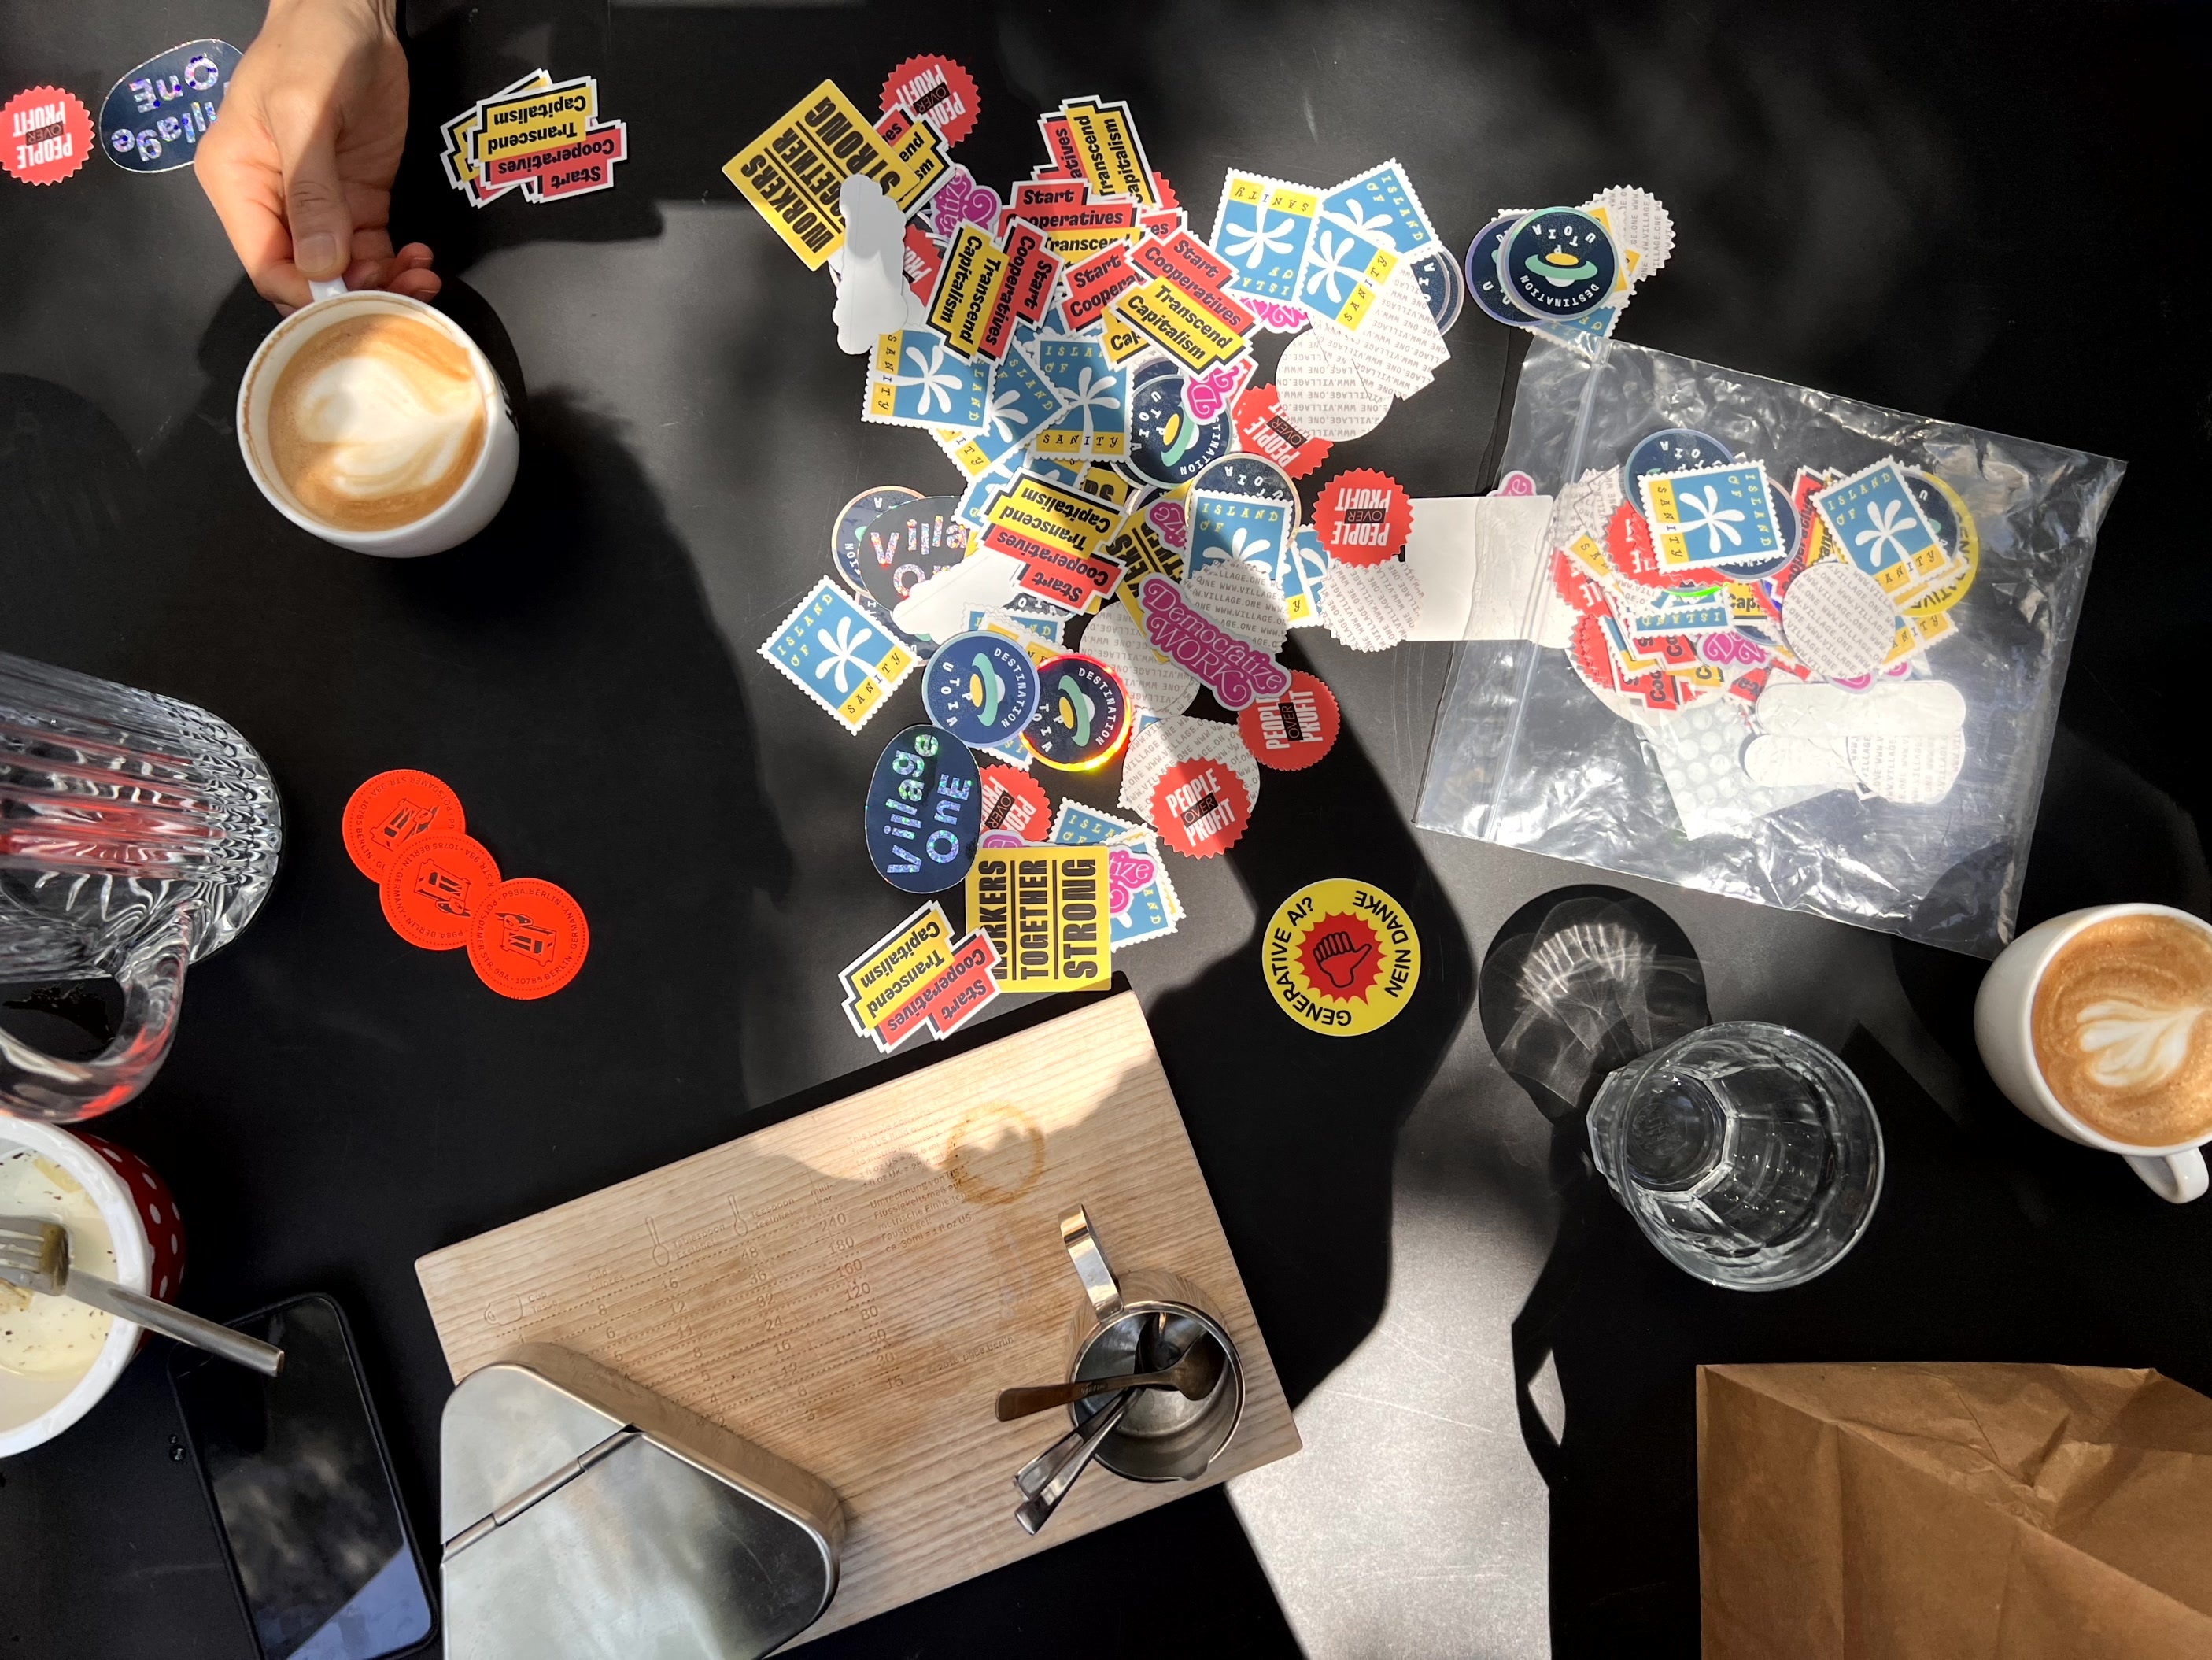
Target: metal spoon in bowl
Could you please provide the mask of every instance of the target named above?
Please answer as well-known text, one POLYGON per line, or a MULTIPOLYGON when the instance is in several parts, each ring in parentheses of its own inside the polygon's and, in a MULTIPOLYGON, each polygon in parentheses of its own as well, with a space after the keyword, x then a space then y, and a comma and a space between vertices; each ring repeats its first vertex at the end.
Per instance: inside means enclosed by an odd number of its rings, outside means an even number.
POLYGON ((70 1270, 67 1232, 59 1224, 27 1217, 0 1217, 0 1280, 39 1295, 64 1296, 273 1377, 281 1372, 284 1358, 282 1349, 82 1270, 70 1270))
POLYGON ((1175 1389, 1189 1400, 1204 1400, 1212 1393, 1225 1369, 1226 1359, 1218 1343, 1210 1335, 1202 1335, 1173 1367, 1143 1374, 1070 1381, 1061 1383, 1006 1389, 997 1397, 996 1415, 1000 1422, 1010 1420, 1103 1394, 1141 1389, 1175 1389))

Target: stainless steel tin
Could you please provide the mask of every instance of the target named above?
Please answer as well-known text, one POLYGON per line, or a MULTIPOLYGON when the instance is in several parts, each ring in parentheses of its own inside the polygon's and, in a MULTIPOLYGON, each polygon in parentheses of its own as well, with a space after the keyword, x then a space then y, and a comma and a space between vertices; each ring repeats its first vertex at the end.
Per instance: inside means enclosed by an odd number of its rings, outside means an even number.
POLYGON ((720 1660, 764 1656, 804 1630, 828 1607, 836 1584, 845 1523, 836 1494, 823 1482, 750 1443, 574 1353, 550 1345, 528 1345, 465 1378, 447 1402, 441 1425, 441 1523, 447 1657, 457 1660, 720 1660))

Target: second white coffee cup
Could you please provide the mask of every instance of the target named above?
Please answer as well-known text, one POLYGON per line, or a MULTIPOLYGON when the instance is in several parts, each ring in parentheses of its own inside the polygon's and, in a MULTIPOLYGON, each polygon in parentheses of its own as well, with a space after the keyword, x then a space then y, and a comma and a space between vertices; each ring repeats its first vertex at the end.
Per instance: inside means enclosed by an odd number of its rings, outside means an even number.
POLYGON ((2202 1147, 2212 1140, 2212 1134, 2167 1146, 2148 1147, 2119 1141, 2091 1128, 2060 1102, 2045 1080, 2035 1055, 2033 1031, 2034 1001, 2044 972, 2061 949, 2082 931, 2100 922, 2128 915, 2154 915, 2175 920, 2212 936, 2212 925, 2186 912, 2156 904, 2136 903, 2087 908, 2050 919, 2016 938, 1992 964, 1978 994, 1973 1023, 1978 1050, 1994 1081, 2015 1106, 2045 1128, 2080 1144, 2121 1155, 2151 1190, 2172 1203, 2190 1202, 2208 1191, 2208 1170, 2202 1147))
POLYGON ((517 473, 520 439, 504 386, 482 351, 460 327, 428 304, 385 290, 346 290, 341 282, 313 283, 312 302, 280 322, 257 350, 241 380, 236 410, 237 433, 248 473, 264 497, 290 521, 326 542, 357 552, 386 557, 413 557, 446 550, 470 538, 487 526, 505 502, 517 473), (269 452, 270 401, 285 367, 307 341, 337 322, 378 311, 406 315, 434 327, 465 349, 485 401, 484 440, 473 467, 453 494, 420 520, 386 529, 363 530, 333 525, 307 512, 286 488, 269 452))

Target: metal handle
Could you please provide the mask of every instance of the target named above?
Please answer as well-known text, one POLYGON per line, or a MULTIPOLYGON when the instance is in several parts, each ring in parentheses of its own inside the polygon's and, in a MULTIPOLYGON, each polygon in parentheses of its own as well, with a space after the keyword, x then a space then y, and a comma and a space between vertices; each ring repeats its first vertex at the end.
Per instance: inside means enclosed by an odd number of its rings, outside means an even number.
POLYGON ((1173 1368, 1145 1374, 1103 1377, 1046 1385, 1021 1387, 1002 1390, 997 1398, 995 1410, 998 1421, 1008 1421, 1102 1395, 1128 1389, 1176 1387, 1179 1373, 1173 1368))
POLYGON ((281 1372, 285 1357, 281 1348, 89 1274, 71 1270, 63 1287, 64 1295, 144 1328, 273 1377, 281 1372))
POLYGON ((1025 1532, 1034 1535, 1045 1524, 1116 1425, 1133 1397, 1126 1390, 1098 1412, 1077 1432, 1078 1443, 1072 1454, 1061 1462, 1039 1491, 1019 1506, 1014 1515, 1025 1532))
POLYGON ((1102 1323, 1112 1321, 1123 1312, 1120 1291, 1103 1248, 1089 1222, 1085 1210, 1079 1206, 1063 1219, 1060 1226, 1064 1243, 1087 1294, 1095 1314, 1102 1323))

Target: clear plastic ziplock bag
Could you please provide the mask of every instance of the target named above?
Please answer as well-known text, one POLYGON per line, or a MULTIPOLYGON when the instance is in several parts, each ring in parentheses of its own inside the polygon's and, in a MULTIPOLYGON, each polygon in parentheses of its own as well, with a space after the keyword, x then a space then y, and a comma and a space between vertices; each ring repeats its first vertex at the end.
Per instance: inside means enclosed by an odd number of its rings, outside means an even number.
MULTIPOLYGON (((1834 919, 1988 958, 2010 939, 2057 705, 2098 527, 2124 473, 2123 462, 1916 417, 1613 341, 1589 349, 1535 341, 1520 375, 1503 461, 1560 504, 1528 567, 1522 639, 1462 644, 1440 709, 1415 821, 1421 827, 1834 919), (1610 571, 1590 506, 1610 484, 1612 503, 1649 506, 1625 467, 1641 442, 1670 429, 1706 435, 1741 460, 1765 463, 1777 525, 1821 477, 1842 482, 1892 459, 1928 504, 1924 520, 1966 585, 1921 603, 1918 648, 1861 674, 1815 673, 1791 648, 1815 636, 1815 589, 1865 587, 1858 575, 1832 572, 1802 593, 1801 629, 1791 638, 1789 592, 1805 570, 1802 535, 1831 560, 1850 563, 1852 550, 1805 505, 1798 559, 1762 584, 1739 580, 1708 597, 1740 596, 1750 622, 1729 636, 1674 635, 1716 660, 1680 659, 1698 679, 1626 678, 1657 659, 1612 623, 1618 649, 1608 658, 1600 616, 1571 603, 1577 594, 1613 593, 1613 610, 1655 599, 1617 569, 1651 555, 1615 544, 1610 571), (1928 757, 1957 774, 1938 795, 1928 757), (1659 689, 1648 702, 1613 689, 1648 684, 1659 689), (1771 662, 1747 672, 1745 660, 1771 650, 1771 662)), ((1844 533, 1882 554, 1881 514, 1900 511, 1878 500, 1844 533)), ((1674 444, 1668 465, 1726 461, 1691 445, 1674 444)), ((1899 641, 1915 606, 1899 600, 1899 641)))

